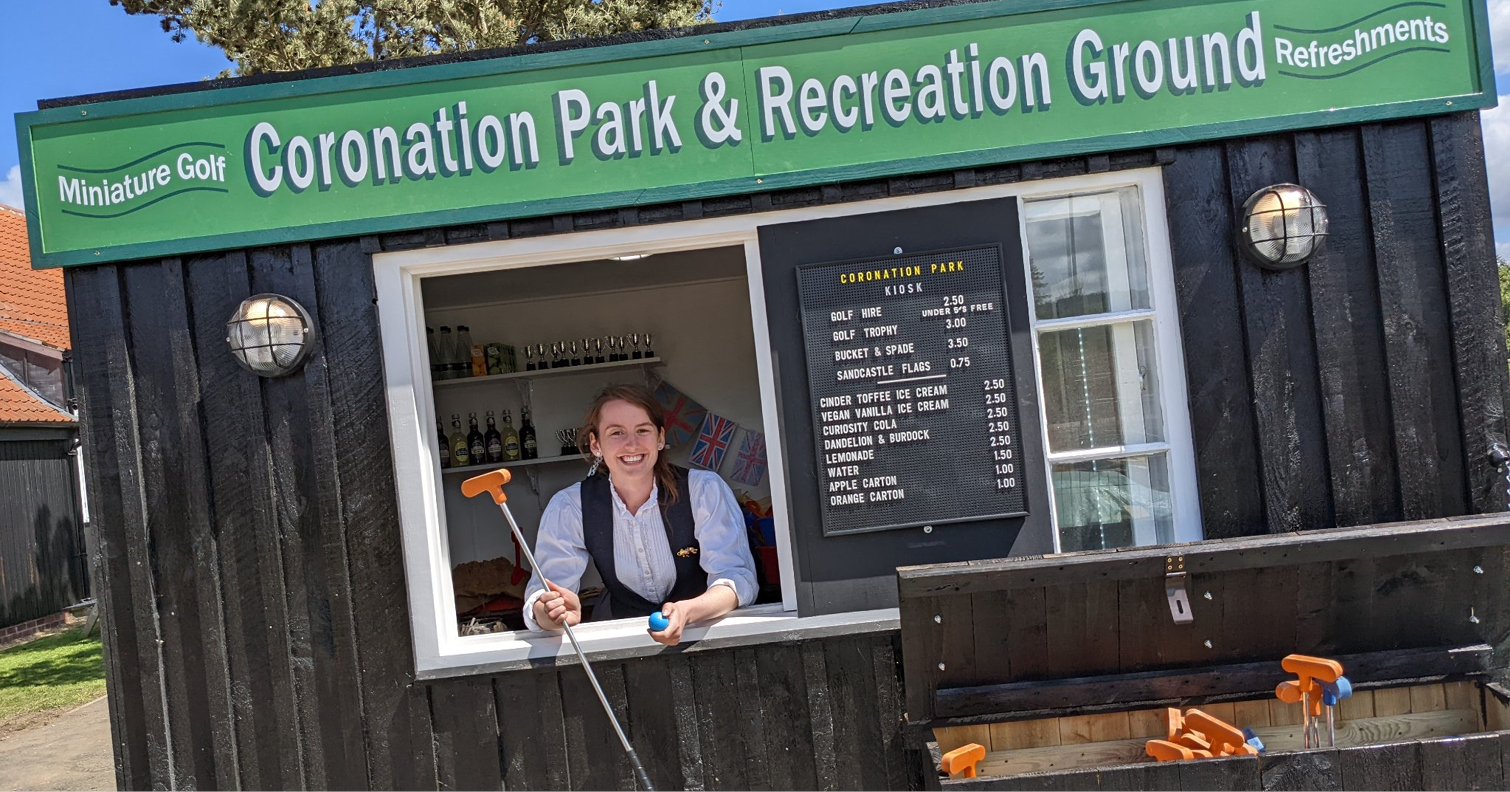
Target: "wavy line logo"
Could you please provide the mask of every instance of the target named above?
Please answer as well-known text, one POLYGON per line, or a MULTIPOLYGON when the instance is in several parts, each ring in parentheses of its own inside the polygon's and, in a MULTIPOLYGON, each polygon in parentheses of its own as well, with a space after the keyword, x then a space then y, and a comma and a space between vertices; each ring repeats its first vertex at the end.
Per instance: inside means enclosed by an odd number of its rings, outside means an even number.
POLYGON ((1274 30, 1290 34, 1290 39, 1275 35, 1273 43, 1279 74, 1309 80, 1329 80, 1348 76, 1399 56, 1419 52, 1448 53, 1452 32, 1446 22, 1432 17, 1433 12, 1439 15, 1447 8, 1444 3, 1417 1, 1399 3, 1333 27, 1312 29, 1275 25, 1274 30))
POLYGON ((211 142, 185 142, 158 150, 117 166, 106 168, 92 168, 58 165, 58 198, 65 208, 60 210, 63 214, 92 219, 112 219, 132 214, 177 196, 197 192, 228 193, 225 185, 227 157, 216 151, 226 149, 224 145, 211 142))

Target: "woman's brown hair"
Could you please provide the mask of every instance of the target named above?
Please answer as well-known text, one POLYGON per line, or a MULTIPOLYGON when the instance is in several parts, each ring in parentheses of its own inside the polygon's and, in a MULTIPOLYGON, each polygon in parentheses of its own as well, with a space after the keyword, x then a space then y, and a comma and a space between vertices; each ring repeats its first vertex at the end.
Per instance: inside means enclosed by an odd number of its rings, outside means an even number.
MULTIPOLYGON (((603 406, 612 401, 623 401, 643 409, 658 432, 665 432, 665 411, 649 390, 644 386, 629 384, 609 385, 595 397, 585 415, 582 427, 578 430, 577 439, 579 451, 590 461, 594 459, 591 449, 591 438, 597 434, 603 406)), ((674 475, 664 449, 659 449, 653 470, 660 491, 666 494, 660 499, 663 505, 674 503, 678 496, 674 475)), ((598 475, 608 475, 607 465, 600 465, 598 469, 598 475)))

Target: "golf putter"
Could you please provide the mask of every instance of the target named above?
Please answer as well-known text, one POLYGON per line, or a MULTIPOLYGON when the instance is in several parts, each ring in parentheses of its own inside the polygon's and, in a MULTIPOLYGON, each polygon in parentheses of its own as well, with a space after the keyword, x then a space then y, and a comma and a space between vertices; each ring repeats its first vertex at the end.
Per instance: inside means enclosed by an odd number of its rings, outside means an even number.
MULTIPOLYGON (((508 469, 499 469, 465 480, 462 485, 463 495, 469 498, 485 493, 489 494, 500 508, 510 527, 517 547, 522 551, 531 568, 540 574, 542 582, 550 586, 533 555, 507 505, 503 487, 512 479, 508 469)), ((650 792, 654 792, 654 787, 638 756, 621 727, 570 625, 563 622, 563 627, 596 694, 631 762, 641 787, 650 792)))

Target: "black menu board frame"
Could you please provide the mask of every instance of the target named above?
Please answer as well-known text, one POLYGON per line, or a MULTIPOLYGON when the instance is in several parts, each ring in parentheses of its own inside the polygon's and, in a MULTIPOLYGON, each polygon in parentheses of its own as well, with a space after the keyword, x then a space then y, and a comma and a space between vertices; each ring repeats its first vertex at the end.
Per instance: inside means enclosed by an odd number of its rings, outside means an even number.
POLYGON ((1000 244, 978 244, 912 253, 806 264, 795 267, 820 499, 818 504, 823 536, 836 536, 1027 516, 1028 469, 1024 465, 1004 268, 1006 258, 1000 244))

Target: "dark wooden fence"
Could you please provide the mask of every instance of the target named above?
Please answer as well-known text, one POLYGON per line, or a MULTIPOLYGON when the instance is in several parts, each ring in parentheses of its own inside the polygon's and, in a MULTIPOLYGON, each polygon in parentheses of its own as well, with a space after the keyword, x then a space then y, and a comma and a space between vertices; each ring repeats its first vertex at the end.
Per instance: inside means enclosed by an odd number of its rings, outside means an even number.
POLYGON ((40 430, 21 428, 0 428, 0 628, 54 614, 87 596, 88 586, 82 523, 74 458, 70 453, 74 445, 74 430, 40 430))
MULTIPOLYGON (((1504 510, 1503 487, 1488 453, 1491 440, 1503 440, 1506 369, 1477 114, 967 170, 736 197, 74 269, 66 274, 84 409, 92 504, 101 524, 96 565, 108 616, 105 634, 119 782, 122 787, 596 787, 628 784, 616 752, 572 668, 429 683, 415 681, 374 301, 372 252, 756 212, 1140 167, 1164 167, 1205 527, 1212 538, 1504 510), (1300 271, 1273 275, 1235 259, 1231 214, 1254 189, 1279 180, 1306 183, 1330 205, 1333 236, 1325 253, 1300 271), (226 349, 224 323, 240 300, 263 290, 289 295, 310 309, 322 337, 302 372, 286 379, 263 381, 238 370, 226 349), (521 726, 538 718, 549 739, 521 726)), ((623 662, 606 674, 631 703, 630 725, 663 781, 716 788, 903 786, 915 783, 892 742, 902 706, 886 693, 899 677, 886 671, 897 638, 883 635, 623 662), (724 733, 728 711, 742 731, 724 733), (673 680, 695 682, 690 698, 673 680)))

